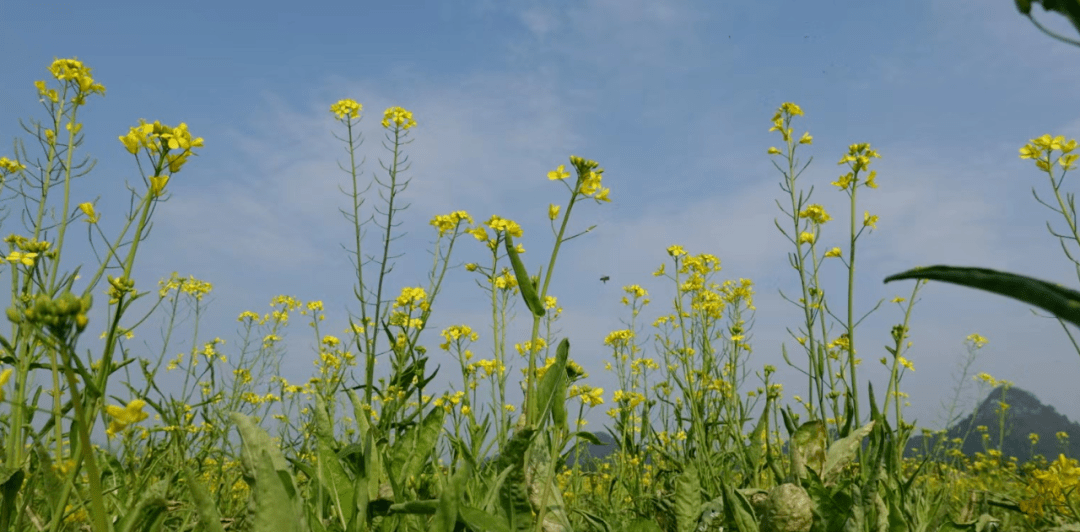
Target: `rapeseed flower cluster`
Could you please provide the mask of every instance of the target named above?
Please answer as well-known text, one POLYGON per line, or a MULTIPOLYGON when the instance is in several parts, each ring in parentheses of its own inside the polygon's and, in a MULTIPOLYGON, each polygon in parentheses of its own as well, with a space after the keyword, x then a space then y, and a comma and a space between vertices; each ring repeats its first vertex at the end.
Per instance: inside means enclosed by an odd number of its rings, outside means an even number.
POLYGON ((143 412, 146 402, 140 399, 134 399, 125 406, 107 405, 106 412, 112 419, 106 432, 110 438, 126 428, 130 425, 144 420, 148 417, 147 413, 143 412))
POLYGON ((594 387, 587 385, 575 385, 570 387, 568 395, 569 398, 579 397, 583 405, 591 407, 599 405, 604 403, 603 394, 603 388, 594 387))
POLYGON ((473 224, 473 218, 465 211, 457 211, 444 215, 437 215, 428 223, 438 229, 438 236, 442 236, 446 233, 452 231, 459 226, 462 221, 467 221, 470 225, 473 224))
POLYGON ((1052 137, 1048 133, 1040 137, 1030 140, 1029 143, 1019 149, 1020 159, 1034 159, 1037 167, 1042 170, 1050 172, 1055 164, 1060 164, 1064 171, 1075 169, 1078 155, 1073 153, 1077 146, 1077 142, 1074 138, 1067 141, 1063 136, 1052 137), (1051 162, 1051 156, 1054 151, 1061 151, 1062 155, 1051 162))

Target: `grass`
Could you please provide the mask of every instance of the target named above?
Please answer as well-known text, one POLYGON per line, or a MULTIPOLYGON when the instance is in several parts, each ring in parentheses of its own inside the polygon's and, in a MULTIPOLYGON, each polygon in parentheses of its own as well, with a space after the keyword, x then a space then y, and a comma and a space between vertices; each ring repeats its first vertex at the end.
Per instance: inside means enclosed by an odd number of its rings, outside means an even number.
MULTIPOLYGON (((131 208, 113 228, 94 203, 73 204, 73 155, 81 140, 77 111, 104 88, 78 60, 61 59, 48 68, 53 81, 35 84, 50 118, 25 129, 45 151, 45 164, 35 166, 21 143, 21 158, 0 158, 3 194, 21 196, 28 207, 24 234, 7 237, 11 300, 0 360, 0 530, 414 531, 614 531, 1049 530, 1078 520, 1080 465, 1063 457, 1016 466, 983 437, 986 452, 969 459, 941 437, 921 462, 902 457, 913 426, 903 419, 901 380, 914 366, 905 356, 918 280, 909 297, 894 299, 904 313, 880 362, 890 370, 883 387, 860 378, 856 346, 855 250, 873 232, 878 216, 858 213, 858 194, 877 188, 871 164, 880 155, 867 144, 853 144, 838 162, 848 171, 831 184, 851 201, 840 237, 824 232, 832 216, 803 193, 796 151, 813 145, 809 132, 796 138, 791 123, 804 112, 794 103, 783 103, 771 120, 784 144, 767 149, 783 176, 780 229, 792 244, 799 293, 787 299, 804 311, 791 352, 783 345, 784 360, 806 377, 808 396, 785 401, 774 367, 751 362, 752 280, 719 281, 720 260, 673 245, 654 275, 670 280, 676 296, 652 323, 642 321, 650 296, 640 285, 623 286, 628 328, 609 332, 603 341, 620 388, 609 392, 590 385, 567 340, 551 333, 563 309, 551 292, 560 246, 592 230, 573 228, 572 213, 611 201, 597 162, 574 156, 547 175, 566 190, 566 202, 547 209, 556 242, 543 265, 522 252, 527 237, 515 221, 495 216, 480 224, 461 210, 431 219, 436 236, 427 284, 389 293, 391 250, 405 189, 406 148, 415 119, 402 107, 386 109, 382 122, 391 159, 366 187, 356 163, 362 105, 345 99, 329 107, 345 130, 351 204, 344 217, 353 225, 356 309, 344 338, 322 331, 323 303, 276 296, 269 314, 241 313, 241 343, 227 350, 218 337, 208 341, 199 318, 210 283, 173 274, 151 290, 132 281, 138 249, 158 208, 167 208, 168 182, 204 144, 182 124, 141 123, 119 139, 143 171, 143 187, 131 191, 131 208), (447 390, 433 390, 429 348, 420 341, 447 274, 474 276, 491 301, 491 324, 456 324, 441 331, 439 350, 454 359, 460 378, 447 390), (278 371, 290 318, 311 324, 318 353, 315 374, 304 384, 289 383, 278 371), (596 439, 582 423, 591 409, 606 406, 617 449, 604 463, 565 462, 575 448, 596 439), (164 344, 187 343, 181 356, 133 356, 124 340, 151 315, 165 316, 164 344), (79 269, 61 271, 68 228, 85 222, 99 260, 67 256, 79 269), (848 270, 846 292, 837 304, 826 299, 819 272, 841 266, 848 270), (531 326, 528 340, 512 344, 510 309, 524 302, 531 326), (105 330, 101 350, 78 348, 92 313, 105 330), (190 341, 174 339, 179 313, 188 308, 196 318, 190 341), (451 272, 460 245, 477 260, 451 272), (383 203, 373 210, 361 208, 372 185, 383 203), (371 246, 360 237, 372 223, 381 239, 371 246), (520 381, 511 383, 508 369, 518 363, 526 368, 520 381), (478 329, 490 325, 491 342, 480 349, 478 329), (151 301, 149 313, 136 314, 135 300, 151 301), (167 377, 180 391, 160 389, 167 377)), ((1075 141, 1045 136, 1020 150, 1050 176, 1061 210, 1076 237, 1075 213, 1064 207, 1053 171, 1073 169, 1075 141)), ((1012 295, 1018 281, 1003 274, 932 269, 898 277, 951 281, 1012 295)), ((1041 285, 1063 310, 1073 295, 1041 285)), ((971 356, 987 340, 970 335, 971 356)))

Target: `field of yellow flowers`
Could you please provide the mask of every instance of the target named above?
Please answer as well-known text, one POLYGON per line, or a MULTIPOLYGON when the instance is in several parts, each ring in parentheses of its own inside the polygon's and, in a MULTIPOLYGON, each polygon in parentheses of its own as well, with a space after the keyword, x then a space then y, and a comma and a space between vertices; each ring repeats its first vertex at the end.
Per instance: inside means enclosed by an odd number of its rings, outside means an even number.
MULTIPOLYGON (((917 279, 910 296, 893 300, 906 311, 881 362, 891 371, 883 390, 858 377, 853 309, 855 242, 875 228, 878 216, 857 214, 858 192, 875 190, 877 150, 857 142, 838 160, 845 172, 830 185, 851 199, 842 247, 825 247, 823 233, 832 216, 802 193, 796 151, 811 148, 813 136, 792 129, 801 107, 783 102, 770 122, 782 143, 766 150, 783 174, 784 232, 794 248, 789 258, 799 274, 800 352, 783 358, 808 377, 809 396, 785 403, 774 366, 754 366, 746 316, 754 309, 752 280, 718 281, 720 258, 673 245, 653 275, 671 280, 677 296, 653 323, 641 322, 650 294, 637 284, 623 287, 628 327, 608 333, 604 341, 618 390, 593 387, 566 339, 551 334, 562 309, 551 293, 561 245, 585 233, 570 223, 573 212, 611 202, 599 163, 574 155, 546 175, 554 186, 566 187, 566 201, 546 209, 557 239, 544 265, 523 255, 527 237, 516 221, 494 215, 480 223, 463 210, 432 218, 435 240, 428 284, 388 293, 389 249, 406 181, 398 173, 415 117, 400 106, 386 109, 381 122, 393 161, 374 183, 383 202, 375 261, 356 261, 358 313, 342 338, 319 330, 326 313, 321 302, 277 296, 269 314, 241 313, 242 347, 226 351, 220 339, 192 343, 186 353, 170 359, 133 357, 123 340, 150 315, 134 312, 135 300, 152 301, 150 312, 174 318, 181 308, 200 309, 211 283, 174 274, 155 287, 137 287, 133 279, 139 249, 157 209, 168 208, 169 182, 204 144, 187 126, 142 121, 118 138, 144 176, 119 222, 72 197, 73 156, 82 139, 78 111, 106 90, 76 59, 58 59, 47 68, 51 78, 34 84, 50 116, 27 130, 45 151, 43 160, 22 152, 0 158, 1 193, 33 207, 23 225, 8 236, 3 272, 10 280, 9 328, 0 338, 0 531, 369 531, 795 531, 1074 530, 1080 521, 1080 465, 1062 455, 1018 464, 985 439, 986 451, 970 459, 958 451, 961 441, 931 438, 921 459, 904 458, 904 450, 914 427, 902 418, 900 378, 914 367, 905 356, 912 304, 926 278, 957 283, 1016 297, 1073 321, 1078 293, 998 271, 937 267, 913 270, 889 279, 917 279), (437 347, 420 342, 447 274, 476 276, 491 303, 491 323, 447 326, 437 347), (282 337, 291 320, 311 324, 318 351, 315 373, 303 384, 290 383, 278 373, 282 337), (827 302, 818 275, 824 261, 841 262, 848 272, 846 319, 837 338, 826 334, 827 302), (582 422, 593 408, 606 408, 617 450, 599 464, 573 451, 599 440, 582 422), (87 227, 98 257, 65 257, 74 270, 60 269, 71 227, 87 227), (433 390, 429 349, 457 361, 450 390, 433 390), (522 343, 508 340, 511 307, 524 303, 532 334, 522 343), (487 249, 462 271, 451 268, 459 240, 487 249), (78 345, 91 323, 104 332, 101 350, 78 345), (493 342, 480 350, 478 328, 493 330, 493 342), (516 361, 526 368, 518 381, 507 371, 516 361), (524 391, 524 401, 510 401, 515 386, 524 391), (658 339, 651 353, 644 347, 647 337, 658 339), (162 390, 166 376, 180 391, 162 390)), ((344 129, 351 171, 346 182, 358 259, 365 218, 356 164, 362 105, 346 98, 328 107, 344 129)), ((1056 174, 1074 169, 1076 141, 1046 135, 1019 150, 1047 174, 1060 203, 1056 174)), ((969 349, 981 348, 986 339, 972 334, 969 349)), ((1062 211, 1075 231, 1077 224, 1062 202, 1062 211)))

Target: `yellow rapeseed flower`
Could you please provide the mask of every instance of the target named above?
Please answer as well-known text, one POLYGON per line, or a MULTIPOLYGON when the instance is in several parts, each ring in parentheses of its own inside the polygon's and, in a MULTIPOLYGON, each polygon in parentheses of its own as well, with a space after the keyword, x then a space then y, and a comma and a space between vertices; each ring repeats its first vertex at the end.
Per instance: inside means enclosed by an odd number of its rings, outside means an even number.
POLYGON ((363 106, 352 99, 342 99, 330 107, 330 111, 335 114, 336 118, 340 120, 347 116, 350 118, 355 118, 359 116, 363 106))
POLYGON ((109 437, 113 436, 130 425, 146 419, 149 415, 141 410, 146 406, 146 402, 140 399, 134 399, 128 403, 126 407, 111 405, 106 405, 106 413, 113 418, 106 432, 109 437))
POLYGON ((823 224, 832 219, 822 206, 818 204, 811 204, 803 211, 799 213, 800 218, 808 219, 817 224, 823 224))
POLYGON ((159 197, 164 191, 164 189, 171 177, 166 175, 164 176, 153 176, 149 178, 150 182, 150 193, 152 197, 159 197))
POLYGON ((6 258, 7 261, 14 263, 19 262, 28 267, 33 265, 38 254, 36 253, 24 253, 16 251, 12 251, 6 258))
POLYGON ((470 224, 474 223, 472 217, 465 211, 457 211, 444 215, 437 215, 428 223, 437 228, 439 232, 439 236, 443 236, 447 232, 454 230, 463 220, 470 224))
POLYGON ((548 172, 547 176, 549 180, 563 180, 569 177, 571 175, 565 169, 565 165, 559 165, 555 170, 548 172))
POLYGON ((7 157, 0 157, 0 176, 7 174, 12 174, 25 169, 25 166, 17 161, 8 159, 7 157))
POLYGON ((413 118, 412 113, 400 107, 389 107, 384 113, 384 118, 381 125, 385 128, 390 128, 391 122, 402 129, 407 130, 418 125, 413 118))
POLYGON ((78 207, 84 214, 86 217, 86 222, 92 224, 97 223, 99 219, 99 214, 95 210, 93 203, 87 202, 79 203, 78 207))
MULTIPOLYGON (((679 245, 673 245, 666 249, 669 255, 676 258, 683 255, 687 254, 683 248, 679 245)), ((662 275, 662 273, 658 274, 653 275, 662 275)))
POLYGON ((13 371, 10 367, 0 372, 0 402, 2 402, 4 398, 4 392, 2 387, 6 385, 10 379, 13 371))
POLYGON ((502 218, 494 214, 485 224, 493 230, 499 232, 505 232, 516 238, 521 237, 523 234, 522 227, 512 220, 502 218))

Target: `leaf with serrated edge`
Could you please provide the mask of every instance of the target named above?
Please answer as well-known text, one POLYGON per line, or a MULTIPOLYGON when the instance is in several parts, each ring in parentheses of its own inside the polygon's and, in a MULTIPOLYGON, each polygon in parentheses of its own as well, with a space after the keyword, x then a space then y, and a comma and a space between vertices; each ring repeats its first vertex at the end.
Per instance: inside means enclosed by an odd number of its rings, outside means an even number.
POLYGON ((676 481, 675 492, 675 507, 676 527, 679 532, 693 532, 697 524, 701 502, 700 485, 696 468, 692 464, 686 466, 676 481))
POLYGON ((871 421, 855 430, 848 436, 833 443, 828 450, 821 477, 827 486, 836 480, 835 478, 845 466, 852 462, 855 457, 863 439, 871 432, 875 422, 871 421))

